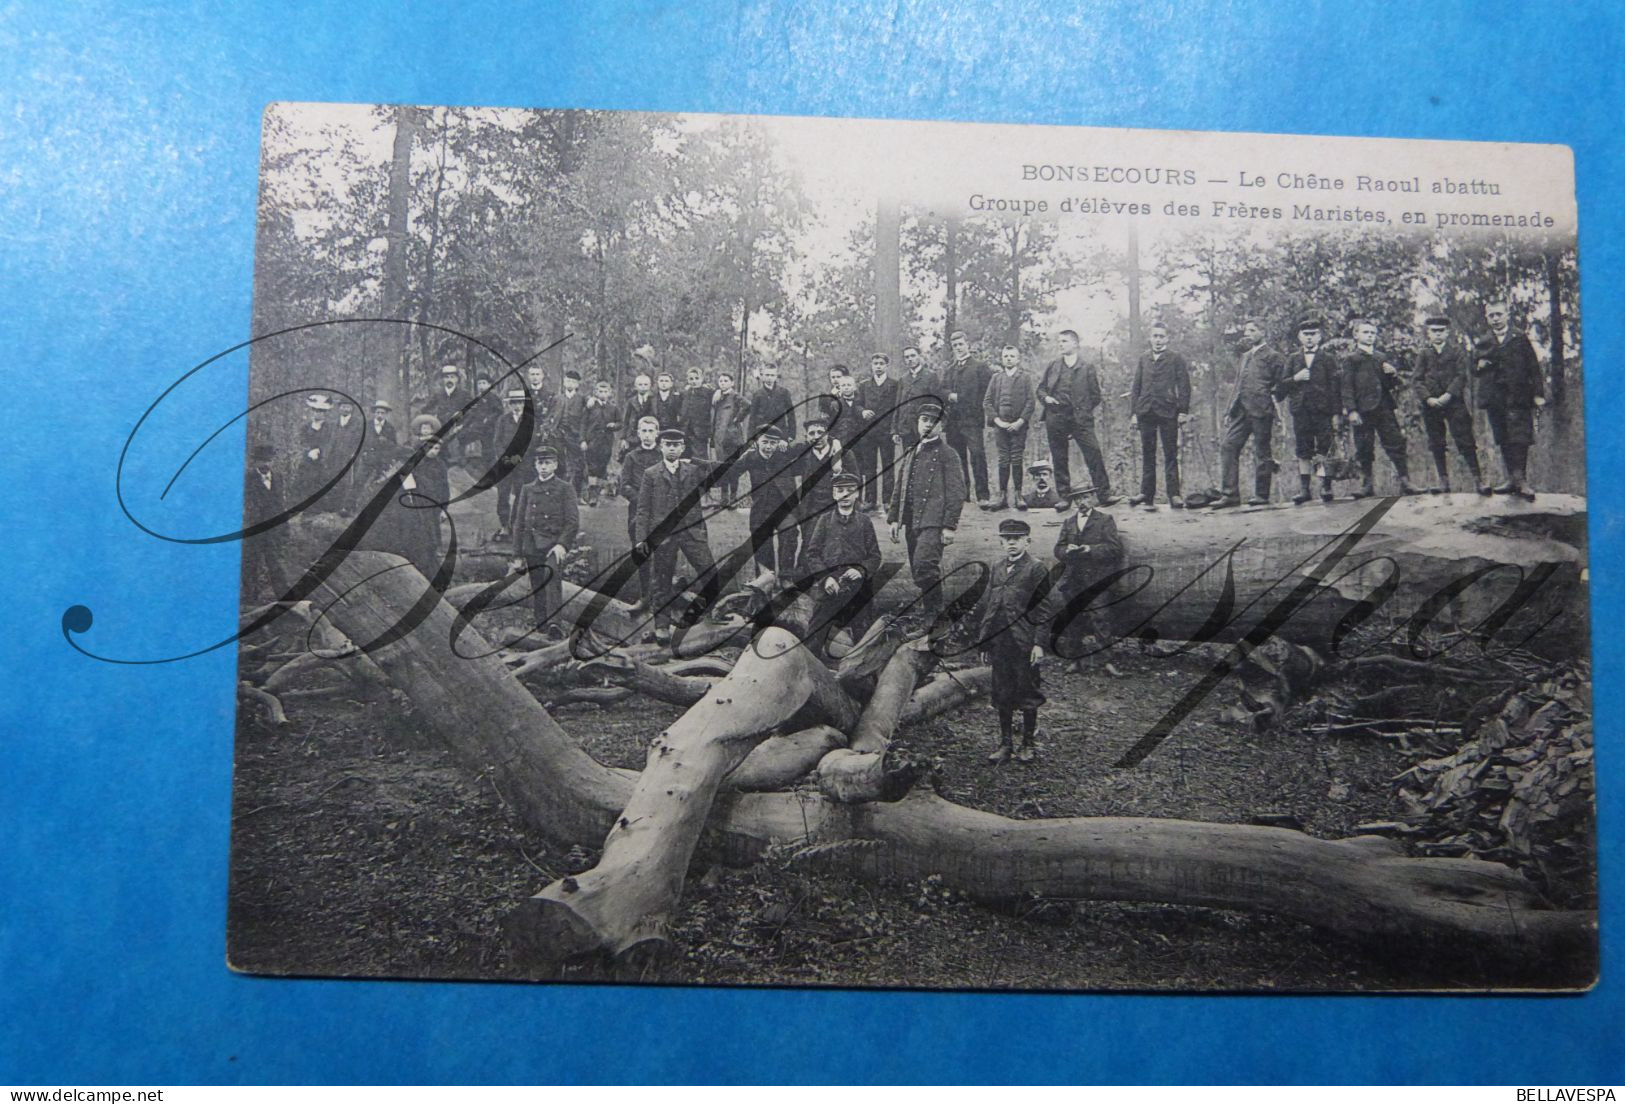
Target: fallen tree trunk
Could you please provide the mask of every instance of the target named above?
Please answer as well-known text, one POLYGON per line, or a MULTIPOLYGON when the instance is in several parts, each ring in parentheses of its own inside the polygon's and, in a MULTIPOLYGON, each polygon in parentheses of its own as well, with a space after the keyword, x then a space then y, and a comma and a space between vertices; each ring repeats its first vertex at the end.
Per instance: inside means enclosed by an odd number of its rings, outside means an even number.
MULTIPOLYGON (((1543 494, 1532 504, 1511 496, 1458 494, 1234 510, 1144 511, 1113 507, 1125 549, 1125 567, 1136 569, 1118 584, 1112 616, 1116 631, 1131 638, 1151 631, 1157 639, 1237 641, 1266 623, 1286 639, 1325 649, 1346 616, 1395 577, 1377 620, 1400 627, 1445 588, 1477 569, 1499 567, 1443 604, 1438 621, 1474 627, 1500 607, 1525 579, 1550 572, 1538 590, 1498 633, 1496 639, 1512 646, 1559 614, 1528 647, 1553 654, 1585 650, 1584 621, 1562 619, 1586 608, 1580 573, 1586 562, 1586 499, 1574 495, 1543 494), (1315 569, 1346 533, 1375 511, 1378 516, 1338 565, 1318 575, 1315 569), (1302 585, 1301 600, 1281 607, 1302 585)), ((975 582, 975 565, 998 563, 997 513, 967 511, 943 560, 944 586, 950 598, 975 582)), ((585 510, 582 522, 596 571, 627 552, 628 543, 620 520, 585 510)), ((719 558, 750 539, 747 518, 724 510, 709 520, 710 541, 719 558)), ((919 597, 907 568, 893 573, 876 599, 882 607, 898 608, 919 597)), ((1035 523, 1034 553, 1047 562, 1058 530, 1055 521, 1035 523)), ((881 548, 889 567, 900 563, 905 551, 882 537, 881 548)))
MULTIPOLYGON (((847 746, 846 735, 826 726, 815 727, 779 736, 772 736, 757 745, 724 781, 732 788, 743 791, 766 791, 786 789, 817 769, 827 754, 847 746)), ((991 670, 988 666, 941 673, 915 693, 903 710, 898 725, 904 727, 948 714, 988 691, 991 685, 991 670)))
POLYGON ((922 765, 910 757, 890 754, 891 736, 920 681, 938 662, 928 637, 923 635, 900 645, 880 673, 871 696, 857 724, 848 747, 832 750, 817 765, 820 789, 827 797, 846 803, 899 800, 910 789, 923 770, 922 765))
POLYGON ((612 651, 583 664, 582 671, 606 678, 618 685, 667 703, 688 706, 693 705, 704 697, 712 685, 713 679, 684 677, 621 653, 612 651))
MULTIPOLYGON (((1386 947, 1399 945, 1496 961, 1508 968, 1546 964, 1581 985, 1593 975, 1596 958, 1596 913, 1542 909, 1523 879, 1498 863, 1401 857, 1384 841, 1324 841, 1285 829, 1140 818, 1068 818, 1019 821, 966 808, 918 792, 897 803, 846 806, 809 794, 724 793, 719 796, 699 849, 710 858, 737 863, 753 862, 774 841, 829 842, 863 838, 873 846, 829 850, 817 860, 828 870, 871 880, 905 882, 936 874, 949 886, 979 898, 1011 898, 1032 894, 1066 898, 1155 902, 1271 912, 1386 947)), ((640 776, 600 765, 584 752, 494 657, 462 660, 449 647, 454 612, 443 602, 411 636, 375 657, 395 685, 410 688, 417 714, 472 773, 488 772, 525 822, 562 847, 602 837, 620 817, 640 776)), ((398 570, 375 577, 384 556, 352 554, 332 577, 332 597, 356 587, 333 605, 330 615, 352 639, 374 639, 413 605, 425 584, 398 570)), ((559 952, 541 900, 532 897, 510 918, 509 934, 540 976, 549 976, 559 952)))
POLYGON ((686 872, 721 781, 770 730, 794 718, 810 715, 846 731, 858 722, 858 709, 815 655, 786 627, 764 629, 727 676, 650 744, 645 767, 620 817, 608 834, 598 866, 578 876, 562 879, 540 892, 535 921, 545 932, 543 940, 567 956, 598 949, 618 956, 639 945, 663 943, 669 914, 679 899, 686 872))

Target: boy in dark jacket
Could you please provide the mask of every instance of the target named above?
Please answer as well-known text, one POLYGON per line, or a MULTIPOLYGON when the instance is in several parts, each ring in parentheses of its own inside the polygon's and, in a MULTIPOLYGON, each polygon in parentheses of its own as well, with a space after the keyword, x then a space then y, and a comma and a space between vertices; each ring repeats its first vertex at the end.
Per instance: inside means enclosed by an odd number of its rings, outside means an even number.
POLYGON ((1450 342, 1450 320, 1442 314, 1426 318, 1426 341, 1417 358, 1414 385, 1421 400, 1421 413, 1429 450, 1440 482, 1428 488, 1430 493, 1450 493, 1451 488, 1447 457, 1447 432, 1468 469, 1480 494, 1488 494, 1490 489, 1483 479, 1477 453, 1472 411, 1468 404, 1467 388, 1470 368, 1468 351, 1458 343, 1450 342))
POLYGON ((891 541, 905 539, 912 575, 921 593, 921 604, 928 617, 934 619, 944 605, 940 584, 942 560, 946 547, 953 543, 965 500, 965 484, 960 458, 944 440, 941 406, 923 407, 916 422, 922 441, 905 455, 888 512, 891 541))
POLYGON ((881 567, 882 556, 871 518, 857 508, 862 481, 855 473, 843 472, 833 477, 834 508, 815 519, 801 552, 800 569, 809 590, 817 600, 811 624, 821 651, 826 651, 830 635, 844 628, 853 642, 862 638, 872 622, 873 586, 881 567))
POLYGON ((1039 664, 1046 653, 1041 642, 1059 607, 1059 592, 1052 587, 1048 571, 1029 554, 1031 528, 1021 519, 1001 520, 998 534, 1005 558, 991 569, 986 588, 971 617, 978 644, 993 669, 991 700, 998 714, 1000 726, 999 746, 988 757, 989 762, 1000 766, 1013 756, 1022 762, 1031 762, 1041 734, 1037 726, 1037 710, 1046 700, 1041 690, 1039 664), (1019 750, 1013 748, 1013 726, 1016 709, 1022 714, 1022 738, 1019 750))
MULTIPOLYGON (((1088 506, 1089 487, 1079 486, 1069 490, 1072 512, 1064 519, 1054 549, 1054 557, 1064 570, 1058 584, 1063 604, 1056 630, 1058 654, 1074 653, 1069 671, 1082 671, 1081 637, 1092 634, 1103 646, 1112 640, 1113 633, 1107 596, 1103 594, 1083 598, 1101 579, 1120 569, 1124 554, 1116 523, 1110 514, 1088 506)), ((1107 662, 1105 670, 1115 677, 1120 673, 1107 662)))
POLYGON ((570 547, 575 543, 579 529, 578 507, 574 490, 565 480, 556 477, 559 456, 555 447, 544 445, 536 450, 534 456, 535 479, 521 488, 514 504, 513 520, 514 554, 509 570, 516 571, 528 568, 533 589, 532 601, 537 627, 548 637, 558 639, 564 635, 563 626, 549 623, 563 606, 562 567, 570 547))
POLYGON ((1131 391, 1131 419, 1139 430, 1142 458, 1140 494, 1130 499, 1130 505, 1140 504, 1155 511, 1157 451, 1160 442, 1170 506, 1183 508, 1179 466, 1179 432, 1189 418, 1190 380, 1188 364, 1182 355, 1169 349, 1167 326, 1157 322, 1149 331, 1150 350, 1140 357, 1131 391))
MULTIPOLYGON (((622 457, 618 490, 627 501, 627 531, 630 545, 638 543, 637 512, 643 477, 649 468, 659 462, 661 455, 658 445, 659 426, 654 416, 641 417, 637 427, 638 447, 629 451, 622 457)), ((640 588, 638 601, 633 605, 633 612, 643 612, 650 608, 652 597, 650 564, 646 560, 638 569, 640 588)))
POLYGON ((1356 456, 1362 472, 1362 487, 1353 497, 1362 498, 1374 494, 1374 440, 1379 439, 1396 472, 1402 495, 1416 493, 1409 481, 1405 439, 1396 418, 1394 393, 1398 385, 1397 368, 1374 351, 1378 326, 1362 319, 1352 327, 1357 349, 1341 363, 1341 385, 1344 416, 1353 427, 1356 456))
POLYGON ((1332 480, 1325 467, 1325 459, 1333 448, 1334 419, 1340 412, 1342 403, 1339 365, 1333 353, 1320 349, 1322 325, 1318 317, 1307 315, 1296 325, 1299 349, 1288 358, 1277 393, 1288 400, 1293 418, 1294 447, 1298 464, 1300 491, 1292 500, 1296 506, 1306 503, 1312 499, 1311 476, 1320 475, 1320 495, 1323 502, 1333 502, 1332 480))

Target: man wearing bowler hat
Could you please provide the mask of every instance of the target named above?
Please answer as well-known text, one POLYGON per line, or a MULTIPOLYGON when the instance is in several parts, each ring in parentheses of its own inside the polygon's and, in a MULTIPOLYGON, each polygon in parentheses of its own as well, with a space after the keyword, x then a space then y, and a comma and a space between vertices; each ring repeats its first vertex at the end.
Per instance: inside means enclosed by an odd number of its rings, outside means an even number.
MULTIPOLYGON (((473 399, 473 393, 461 384, 461 372, 455 364, 445 364, 440 369, 438 385, 431 393, 424 405, 424 413, 437 419, 441 426, 449 425, 473 399)), ((447 464, 459 464, 462 454, 457 435, 462 426, 460 422, 444 440, 442 452, 447 464)))
POLYGON ((537 436, 533 425, 531 439, 522 439, 519 435, 527 394, 524 386, 512 386, 506 392, 506 411, 494 423, 489 454, 496 458, 498 464, 507 467, 507 472, 496 485, 499 528, 493 539, 499 540, 509 535, 510 507, 514 493, 529 477, 527 454, 537 436))
POLYGON ((921 592, 922 608, 933 620, 944 605, 940 584, 941 564, 945 548, 953 543, 965 499, 965 484, 960 458, 943 439, 942 408, 937 405, 922 406, 916 419, 920 443, 905 453, 887 514, 893 543, 905 538, 912 575, 921 592))
POLYGON ((685 434, 679 429, 662 429, 659 434, 660 461, 646 469, 640 489, 637 528, 639 542, 632 554, 649 558, 657 644, 671 641, 672 607, 675 600, 673 581, 679 552, 708 589, 714 590, 720 583, 714 576, 714 558, 710 549, 700 489, 711 466, 708 462, 684 459, 685 434))
POLYGON ((559 456, 556 447, 544 445, 536 449, 533 456, 534 478, 521 487, 515 500, 512 517, 514 554, 509 570, 516 571, 529 568, 533 591, 533 608, 538 629, 548 638, 561 639, 564 635, 564 627, 551 621, 563 606, 562 567, 570 547, 575 543, 579 529, 579 514, 574 490, 566 481, 557 477, 559 456))
POLYGON ((819 649, 826 650, 830 635, 845 628, 852 642, 863 638, 873 620, 873 586, 881 567, 881 552, 871 519, 857 507, 863 480, 853 472, 841 472, 833 477, 834 508, 819 515, 813 522, 801 553, 800 568, 808 589, 817 598, 811 626, 819 638, 819 649))
POLYGON ((998 538, 1004 554, 1000 562, 991 568, 985 590, 970 618, 977 645, 993 668, 991 699, 1000 720, 999 744, 987 761, 1000 766, 1013 756, 1022 762, 1031 762, 1041 734, 1037 727, 1037 710, 1046 701, 1041 691, 1039 665, 1045 653, 1041 640, 1047 638, 1049 626, 1059 608, 1059 591, 1052 587, 1048 571, 1029 554, 1031 527, 1022 519, 1005 519, 999 523, 998 538), (1019 750, 1015 749, 1013 737, 1014 713, 1021 711, 1022 737, 1019 750))
POLYGON ((1477 453, 1472 411, 1468 405, 1469 353, 1463 345, 1451 339, 1451 323, 1445 315, 1432 315, 1425 320, 1426 340, 1417 357, 1414 386, 1421 400, 1421 412, 1428 445, 1439 481, 1429 488, 1430 493, 1451 493, 1447 453, 1447 432, 1472 477, 1479 494, 1488 494, 1490 489, 1483 479, 1477 453))

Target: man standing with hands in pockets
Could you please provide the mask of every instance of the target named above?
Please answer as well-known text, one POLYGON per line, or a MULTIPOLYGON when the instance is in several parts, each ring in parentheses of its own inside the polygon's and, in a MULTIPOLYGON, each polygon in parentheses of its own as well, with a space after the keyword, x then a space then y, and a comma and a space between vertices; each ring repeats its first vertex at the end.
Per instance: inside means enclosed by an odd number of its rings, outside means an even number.
POLYGON ((905 538, 912 575, 920 590, 924 610, 933 621, 944 605, 940 585, 942 560, 945 549, 953 543, 965 498, 965 483, 960 458, 943 439, 942 408, 936 404, 920 407, 916 423, 921 442, 905 454, 887 514, 893 543, 905 538))

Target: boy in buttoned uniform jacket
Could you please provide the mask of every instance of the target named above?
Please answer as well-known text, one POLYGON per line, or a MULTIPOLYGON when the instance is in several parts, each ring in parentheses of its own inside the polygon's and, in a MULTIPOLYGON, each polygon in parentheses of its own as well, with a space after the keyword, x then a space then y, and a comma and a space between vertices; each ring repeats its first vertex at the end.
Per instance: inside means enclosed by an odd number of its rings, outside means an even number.
POLYGON ((999 766, 1014 758, 1030 763, 1041 734, 1037 726, 1038 709, 1044 704, 1039 668, 1051 624, 1060 607, 1060 591, 1052 585, 1051 573, 1029 553, 1031 527, 1022 519, 1001 520, 997 534, 1005 556, 990 570, 986 588, 970 618, 978 646, 992 666, 991 700, 999 719, 999 744, 987 761, 999 766), (1013 747, 1014 714, 1019 709, 1022 719, 1022 737, 1019 751, 1013 747))
POLYGON ((1320 497, 1325 504, 1334 500, 1332 480, 1325 463, 1334 446, 1334 423, 1342 408, 1340 368, 1334 353, 1320 346, 1323 324, 1317 316, 1310 314, 1299 320, 1296 329, 1299 349, 1289 356, 1276 394, 1288 401, 1293 420, 1294 449, 1298 465, 1300 490, 1292 499, 1293 505, 1301 505, 1312 500, 1311 477, 1320 476, 1320 497))
POLYGON ((1374 494, 1374 443, 1379 439, 1397 474, 1401 494, 1411 495, 1416 491, 1410 484, 1405 439, 1395 414, 1395 392, 1399 384, 1397 367, 1375 351, 1376 324, 1360 319, 1352 328, 1357 348, 1341 360, 1341 382, 1344 416, 1353 427, 1356 455, 1362 474, 1362 488, 1352 496, 1360 499, 1374 494))
MULTIPOLYGON (((637 512, 643 477, 649 468, 660 461, 661 453, 658 446, 659 426, 655 417, 646 415, 641 418, 637 427, 638 447, 629 451, 622 457, 618 491, 627 501, 627 532, 630 545, 635 546, 639 539, 637 528, 637 512)), ((631 612, 640 613, 651 609, 653 592, 650 565, 646 559, 638 568, 640 587, 638 600, 633 604, 631 612)))
POLYGON ((1546 404, 1544 377, 1534 348, 1525 334, 1510 327, 1508 305, 1499 302, 1487 304, 1485 312, 1490 329, 1475 352, 1475 366, 1478 376, 1478 405, 1485 410, 1494 440, 1501 452, 1507 480, 1494 488, 1493 493, 1512 494, 1531 500, 1535 497, 1527 482, 1527 463, 1534 436, 1534 411, 1546 404))
POLYGON ((1020 366, 1018 349, 1013 345, 1005 345, 1001 351, 1001 365, 993 374, 984 397, 983 406, 987 426, 994 429, 997 449, 997 485, 1000 495, 999 500, 982 508, 1002 511, 1011 505, 1010 482, 1014 482, 1014 505, 1017 510, 1027 509, 1023 493, 1026 442, 1035 407, 1033 383, 1020 366))
POLYGON ((534 479, 521 487, 514 503, 513 516, 514 557, 510 564, 510 570, 531 569, 532 598, 537 627, 550 637, 562 638, 565 627, 551 622, 563 604, 562 567, 569 549, 576 541, 579 531, 579 517, 577 499, 573 486, 557 476, 559 454, 554 447, 545 445, 536 449, 533 457, 534 479))
POLYGON ((942 559, 946 547, 953 543, 965 500, 965 484, 960 458, 944 440, 941 406, 922 407, 917 422, 921 442, 905 454, 887 514, 893 543, 905 538, 911 573, 921 593, 921 607, 933 621, 944 605, 940 584, 942 559))
POLYGON ((1168 348, 1168 329, 1159 322, 1150 328, 1149 337, 1151 348, 1140 357, 1131 389, 1131 420, 1137 427, 1141 442, 1141 485, 1139 494, 1128 501, 1155 510, 1157 455, 1160 442, 1167 493, 1171 507, 1180 508, 1184 506, 1180 482, 1179 449, 1180 429, 1189 418, 1190 378, 1188 363, 1182 355, 1168 348))
POLYGON ((684 459, 685 436, 681 430, 669 429, 659 431, 660 461, 646 468, 640 485, 637 525, 638 545, 633 554, 646 555, 650 566, 655 625, 654 642, 665 643, 671 641, 677 556, 680 552, 706 588, 715 589, 719 584, 714 575, 715 560, 709 546, 702 497, 697 491, 714 467, 711 462, 684 459))

